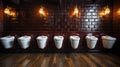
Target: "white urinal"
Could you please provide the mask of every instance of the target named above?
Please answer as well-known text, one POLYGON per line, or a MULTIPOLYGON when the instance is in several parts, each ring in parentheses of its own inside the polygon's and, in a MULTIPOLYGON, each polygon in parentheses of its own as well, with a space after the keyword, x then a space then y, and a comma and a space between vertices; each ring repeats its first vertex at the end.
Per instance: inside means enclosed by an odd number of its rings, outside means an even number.
POLYGON ((46 46, 47 41, 48 37, 46 36, 39 36, 36 38, 39 48, 44 49, 46 46))
POLYGON ((18 41, 21 47, 21 48, 25 49, 29 47, 31 38, 31 36, 22 36, 18 38, 18 41))
POLYGON ((88 48, 93 49, 94 49, 97 43, 98 38, 94 36, 86 36, 86 39, 88 48))
POLYGON ((70 36, 70 39, 71 45, 73 49, 77 49, 79 45, 80 37, 78 36, 70 36))
POLYGON ((107 36, 102 36, 102 40, 103 46, 104 48, 111 49, 116 41, 116 38, 109 36, 105 35, 107 36))
POLYGON ((62 46, 64 38, 63 36, 54 36, 54 40, 56 48, 58 49, 62 48, 62 46))
POLYGON ((13 45, 15 37, 13 36, 8 36, 4 37, 1 37, 0 39, 2 44, 5 49, 8 49, 13 47, 13 45))

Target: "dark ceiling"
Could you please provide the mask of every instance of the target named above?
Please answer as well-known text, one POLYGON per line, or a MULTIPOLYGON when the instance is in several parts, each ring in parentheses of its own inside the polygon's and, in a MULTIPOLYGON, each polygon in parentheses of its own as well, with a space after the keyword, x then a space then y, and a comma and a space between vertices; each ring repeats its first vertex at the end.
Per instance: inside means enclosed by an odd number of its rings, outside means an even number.
MULTIPOLYGON (((20 4, 20 2, 24 3, 29 2, 36 3, 40 2, 38 3, 43 2, 54 4, 58 4, 67 3, 79 3, 77 4, 82 3, 91 2, 95 2, 104 1, 102 0, 3 0, 1 1, 8 2, 12 2, 16 4, 20 4)), ((103 2, 108 1, 110 0, 106 0, 103 2)))

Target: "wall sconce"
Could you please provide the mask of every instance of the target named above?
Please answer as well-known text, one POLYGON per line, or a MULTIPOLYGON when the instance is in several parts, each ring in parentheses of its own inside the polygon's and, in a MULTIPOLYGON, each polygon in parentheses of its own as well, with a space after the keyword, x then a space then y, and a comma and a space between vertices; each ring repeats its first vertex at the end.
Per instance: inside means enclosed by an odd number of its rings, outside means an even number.
POLYGON ((14 8, 8 7, 4 9, 4 13, 9 16, 13 17, 17 17, 17 13, 16 10, 12 9, 14 8))
POLYGON ((101 10, 99 14, 100 14, 101 17, 104 16, 108 15, 110 12, 110 10, 108 6, 105 7, 101 10))
POLYGON ((80 16, 80 12, 77 6, 76 6, 73 8, 75 9, 70 12, 70 17, 74 17, 79 18, 80 16))
POLYGON ((48 11, 43 7, 42 6, 39 10, 39 12, 40 16, 45 17, 49 16, 48 15, 48 11))
POLYGON ((117 14, 120 15, 120 7, 117 11, 117 14))

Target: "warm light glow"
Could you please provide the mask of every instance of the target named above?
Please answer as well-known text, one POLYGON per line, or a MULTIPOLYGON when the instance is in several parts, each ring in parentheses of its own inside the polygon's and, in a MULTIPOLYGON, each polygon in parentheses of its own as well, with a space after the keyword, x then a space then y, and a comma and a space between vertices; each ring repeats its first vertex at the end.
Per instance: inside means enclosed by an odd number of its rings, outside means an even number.
POLYGON ((5 8, 4 13, 9 15, 10 13, 10 9, 12 8, 5 8))
POLYGON ((8 7, 4 9, 4 13, 10 16, 15 17, 17 16, 17 12, 11 8, 9 7, 8 7))
POLYGON ((118 13, 120 13, 120 9, 119 8, 118 13))
POLYGON ((102 16, 106 15, 104 11, 101 11, 100 14, 100 16, 102 16))
POLYGON ((39 13, 45 15, 43 8, 40 8, 39 13))
POLYGON ((40 15, 44 16, 45 18, 48 14, 44 7, 41 7, 39 10, 40 15))
POLYGON ((10 15, 11 16, 16 17, 16 13, 15 12, 11 12, 10 15))
POLYGON ((120 7, 117 12, 120 16, 120 7))
POLYGON ((74 9, 73 15, 77 15, 79 12, 78 8, 76 6, 74 9))
POLYGON ((73 17, 79 17, 80 15, 80 14, 79 10, 77 6, 76 5, 74 9, 71 13, 70 16, 73 17))
POLYGON ((100 14, 101 17, 109 14, 110 13, 110 9, 107 7, 109 6, 105 7, 101 10, 99 14, 100 14))
POLYGON ((109 14, 110 12, 110 8, 109 10, 108 6, 104 8, 105 10, 105 14, 109 14))

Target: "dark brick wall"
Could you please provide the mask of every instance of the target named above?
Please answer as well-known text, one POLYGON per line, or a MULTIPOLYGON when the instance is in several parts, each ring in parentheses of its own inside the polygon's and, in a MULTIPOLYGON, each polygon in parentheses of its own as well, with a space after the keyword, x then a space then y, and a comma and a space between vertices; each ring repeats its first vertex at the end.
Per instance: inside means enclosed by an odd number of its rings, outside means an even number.
MULTIPOLYGON (((98 37, 99 39, 97 44, 95 50, 104 50, 102 43, 101 36, 106 34, 109 35, 113 36, 117 38, 117 43, 116 41, 115 45, 112 50, 116 50, 116 51, 120 49, 119 43, 120 41, 120 33, 119 35, 120 29, 119 16, 115 14, 116 11, 119 6, 119 0, 118 1, 114 0, 112 3, 113 0, 61 0, 61 2, 58 0, 20 0, 20 2, 16 2, 16 0, 4 0, 4 8, 8 5, 9 5, 15 8, 19 13, 19 14, 16 20, 9 20, 9 18, 4 15, 4 35, 17 35, 17 37, 21 36, 22 35, 33 35, 33 40, 30 47, 26 50, 32 51, 36 50, 35 51, 57 51, 57 50, 55 47, 53 40, 53 36, 59 33, 63 33, 65 35, 65 39, 62 50, 65 51, 71 52, 69 51, 74 51, 74 52, 82 50, 91 50, 87 48, 85 37, 87 33, 92 32, 93 34, 94 35, 98 37), (44 34, 49 34, 49 42, 45 50, 40 50, 37 45, 36 41, 36 37, 39 35, 43 35, 44 34), (71 33, 78 33, 81 39, 79 48, 77 50, 73 50, 70 46, 69 38, 70 34, 71 33), (111 13, 106 17, 101 18, 99 15, 99 11, 106 5, 107 5, 110 7, 111 11, 111 13), (70 18, 70 14, 69 16, 70 11, 77 5, 80 10, 81 16, 80 14, 80 18, 70 18), (41 5, 45 7, 48 11, 49 13, 48 17, 44 20, 45 19, 41 18, 38 12, 39 9, 41 5), (13 1, 15 2, 10 2, 13 1), (115 33, 110 33, 113 32, 115 33), (114 6, 114 9, 113 8, 114 6), (114 11, 114 14, 113 12, 114 11)), ((22 51, 18 43, 15 43, 15 47, 14 45, 13 49, 16 49, 12 51, 22 51)), ((3 29, 1 25, 1 30, 3 29)))
POLYGON ((119 0, 115 0, 114 3, 114 7, 113 20, 113 29, 114 33, 120 33, 120 14, 117 13, 117 12, 120 7, 120 1, 119 0))
POLYGON ((100 18, 99 13, 100 9, 107 5, 108 4, 112 11, 112 6, 111 0, 106 1, 98 0, 94 1, 90 0, 81 0, 83 1, 77 0, 73 1, 71 0, 66 1, 62 0, 61 2, 58 0, 50 0, 52 1, 47 0, 43 1, 44 0, 24 0, 17 4, 16 3, 16 8, 20 14, 19 14, 18 18, 19 17, 16 21, 11 21, 7 19, 5 20, 5 24, 4 31, 48 31, 65 32, 69 32, 73 31, 82 32, 96 32, 101 31, 101 32, 105 31, 108 32, 112 31, 112 12, 111 13, 106 19, 106 16, 103 20, 103 18, 100 18), (48 10, 49 14, 48 18, 45 20, 40 17, 38 13, 38 11, 41 5, 45 7, 48 10), (81 15, 80 18, 70 18, 70 14, 69 16, 70 11, 77 5, 80 10, 81 15), (18 23, 13 23, 16 22, 18 23))
POLYGON ((0 37, 3 31, 3 4, 1 0, 0 3, 0 37))
POLYGON ((113 47, 115 47, 114 50, 119 51, 120 49, 120 44, 119 46, 120 40, 120 14, 117 13, 117 12, 120 7, 120 1, 118 0, 114 0, 113 5, 114 3, 113 7, 114 5, 113 9, 114 7, 113 14, 113 33, 114 31, 113 36, 117 37, 117 41, 115 46, 113 47))

